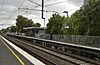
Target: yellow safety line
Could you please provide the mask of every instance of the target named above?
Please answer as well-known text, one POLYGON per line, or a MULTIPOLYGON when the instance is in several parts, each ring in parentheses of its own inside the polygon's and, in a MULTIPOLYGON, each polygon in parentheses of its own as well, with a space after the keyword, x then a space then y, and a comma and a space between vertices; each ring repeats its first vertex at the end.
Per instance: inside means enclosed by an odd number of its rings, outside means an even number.
POLYGON ((4 42, 1 38, 1 40, 5 45, 11 52, 18 60, 21 64, 21 65, 25 65, 23 61, 18 57, 16 53, 14 53, 14 51, 4 42))

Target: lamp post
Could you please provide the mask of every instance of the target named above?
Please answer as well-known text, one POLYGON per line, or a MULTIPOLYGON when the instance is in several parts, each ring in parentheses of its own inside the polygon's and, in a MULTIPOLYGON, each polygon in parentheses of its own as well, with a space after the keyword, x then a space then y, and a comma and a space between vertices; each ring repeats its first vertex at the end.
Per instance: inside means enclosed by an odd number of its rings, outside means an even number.
POLYGON ((65 29, 66 27, 66 34, 67 32, 67 28, 69 28, 67 25, 68 20, 69 22, 68 17, 69 19, 68 11, 64 11, 62 12, 67 14, 67 19, 65 29))
POLYGON ((69 16, 68 15, 68 11, 64 11, 62 12, 67 14, 67 19, 69 16))

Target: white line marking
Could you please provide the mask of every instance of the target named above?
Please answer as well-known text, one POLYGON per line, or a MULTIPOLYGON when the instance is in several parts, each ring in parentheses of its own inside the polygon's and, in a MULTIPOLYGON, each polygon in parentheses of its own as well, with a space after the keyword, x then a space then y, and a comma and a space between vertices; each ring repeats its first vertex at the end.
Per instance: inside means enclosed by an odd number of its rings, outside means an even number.
POLYGON ((32 63, 35 65, 45 65, 45 64, 32 56, 18 47, 3 37, 1 35, 0 37, 3 39, 10 45, 17 51, 30 61, 32 63))
POLYGON ((4 44, 11 52, 17 59, 21 64, 21 65, 25 65, 25 64, 17 55, 6 43, 1 39, 1 40, 4 44))

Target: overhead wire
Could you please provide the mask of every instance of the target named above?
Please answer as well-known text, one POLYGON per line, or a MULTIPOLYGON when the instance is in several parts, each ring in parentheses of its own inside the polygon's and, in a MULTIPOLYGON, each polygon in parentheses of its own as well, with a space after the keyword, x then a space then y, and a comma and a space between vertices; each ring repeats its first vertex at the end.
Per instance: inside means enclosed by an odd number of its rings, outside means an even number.
MULTIPOLYGON (((24 8, 19 8, 19 10, 30 10, 39 11, 43 11, 39 9, 34 9, 24 8)), ((56 11, 44 10, 46 12, 54 12, 56 11)))
MULTIPOLYGON (((49 1, 50 0, 45 0, 44 4, 45 3, 49 1)), ((35 8, 39 7, 41 5, 37 5, 35 8)))
MULTIPOLYGON (((63 3, 67 1, 62 1, 64 2, 59 2, 51 4, 45 5, 44 7, 53 5, 63 3)), ((33 1, 29 0, 27 0, 39 6, 41 6, 41 5, 33 1)), ((36 5, 35 9, 37 7, 36 5)), ((33 9, 33 10, 37 11, 34 9, 33 9)), ((47 1, 48 1, 49 0, 47 0, 47 1)), ((46 1, 45 0, 45 2, 46 2, 46 1)))
MULTIPOLYGON (((11 16, 13 16, 17 13, 15 13, 17 9, 18 8, 22 6, 25 0, 22 1, 18 0, 16 7, 16 9, 15 7, 11 15, 9 16, 8 21, 13 17, 11 16), (21 3, 20 4, 20 2, 21 2, 21 3)), ((55 5, 60 4, 65 2, 69 2, 67 1, 61 1, 63 2, 59 2, 50 4, 45 5, 44 7, 55 5)), ((3 0, 3 1, 2 7, 0 11, 1 13, 4 6, 5 0, 3 0)), ((38 6, 34 8, 36 8, 42 5, 35 2, 32 2, 38 6)), ((29 4, 28 4, 24 7, 29 6, 29 4)), ((29 9, 32 10, 36 11, 35 9, 29 9)), ((27 1, 31 1, 33 0, 29 0, 27 1)), ((47 2, 49 0, 44 1, 47 2)), ((40 10, 36 10, 38 11, 42 11, 40 10)), ((71 1, 73 0, 69 0, 71 1)))
POLYGON ((41 4, 39 4, 31 0, 27 0, 39 6, 41 6, 41 4))
MULTIPOLYGON (((51 4, 46 5, 43 7, 54 5, 66 2, 68 1, 61 1, 63 2, 59 2, 51 4)), ((41 5, 31 0, 27 0, 37 5, 35 8, 40 7, 38 6, 42 6, 41 5)), ((32 9, 27 9, 29 10, 40 11, 42 10, 32 9)), ((54 12, 56 11, 51 11, 47 10, 44 12, 54 12)), ((47 2, 49 0, 44 1, 47 2)), ((28 10, 26 9, 28 8, 24 9, 24 10, 28 10)))
POLYGON ((61 1, 63 2, 59 2, 50 4, 44 5, 44 7, 50 6, 63 3, 68 1, 61 1))
MULTIPOLYGON (((24 4, 25 0, 22 2, 22 3, 17 9, 19 8, 24 4)), ((21 14, 22 10, 19 14, 18 12, 18 15, 21 14)), ((26 7, 30 4, 28 4, 24 7, 26 7)))
MULTIPOLYGON (((39 4, 31 0, 27 0, 30 2, 36 5, 41 6, 41 4, 39 4)), ((27 10, 26 12, 28 13, 27 10)), ((35 11, 36 11, 36 10, 35 9, 35 11)))
MULTIPOLYGON (((46 5, 43 7, 54 5, 66 2, 68 1, 63 1, 61 2, 55 3, 46 5)), ((41 5, 31 0, 27 0, 39 6, 41 6, 41 5)), ((44 1, 47 2, 49 0, 44 1)), ((69 0, 71 1, 73 0, 69 0)))
MULTIPOLYGON (((10 20, 12 16, 15 11, 15 8, 12 13, 9 17, 7 21, 9 21, 10 20)), ((17 6, 18 6, 20 2, 20 0, 18 0, 16 7, 17 6)))
MULTIPOLYGON (((44 7, 55 5, 59 4, 70 1, 68 0, 66 1, 65 1, 54 3, 45 5, 44 7)), ((42 5, 40 4, 39 4, 31 0, 27 0, 37 5, 35 8, 36 8, 42 5)), ((49 0, 44 1, 47 2, 49 0)), ((23 3, 22 1, 22 4, 19 5, 22 5, 23 3)), ((71 1, 73 0, 69 0, 71 1)), ((25 0, 23 0, 23 1, 24 1, 25 0)), ((20 7, 21 6, 19 6, 19 7, 20 7)), ((34 10, 34 9, 33 8, 33 10, 34 10)), ((36 10, 35 9, 35 11, 36 11, 36 10)))
POLYGON ((18 0, 18 2, 15 9, 14 8, 13 12, 8 19, 8 22, 10 20, 13 15, 15 15, 15 13, 17 9, 17 8, 21 6, 25 0, 23 0, 20 4, 20 0, 18 0))
MULTIPOLYGON (((66 1, 67 0, 55 3, 44 5, 44 7, 49 6, 55 5, 63 3, 68 2, 68 0, 66 1)), ((40 6, 36 6, 36 8, 38 7, 40 6)), ((69 0, 71 1, 73 0, 69 0)))
MULTIPOLYGON (((30 8, 31 2, 29 2, 23 7, 27 8, 30 8)), ((26 15, 27 13, 27 15, 31 12, 29 10, 27 11, 26 9, 25 13, 22 13, 26 15)), ((18 9, 19 11, 19 8, 18 9)))

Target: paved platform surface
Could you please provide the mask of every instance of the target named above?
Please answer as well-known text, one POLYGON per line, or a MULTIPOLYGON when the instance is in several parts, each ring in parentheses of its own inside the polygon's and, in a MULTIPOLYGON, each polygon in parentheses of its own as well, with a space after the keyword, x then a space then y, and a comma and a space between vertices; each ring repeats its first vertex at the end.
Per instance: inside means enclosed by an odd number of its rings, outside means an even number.
POLYGON ((35 65, 33 64, 23 56, 17 52, 17 51, 12 48, 10 47, 12 46, 7 45, 0 37, 0 65, 35 65))

